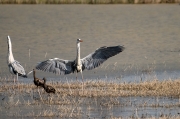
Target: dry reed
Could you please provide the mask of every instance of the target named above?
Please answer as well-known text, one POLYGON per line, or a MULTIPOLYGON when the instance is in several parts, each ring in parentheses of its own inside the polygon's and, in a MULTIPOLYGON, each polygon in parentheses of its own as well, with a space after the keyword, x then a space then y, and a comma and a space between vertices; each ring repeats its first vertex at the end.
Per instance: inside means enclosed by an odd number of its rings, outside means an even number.
MULTIPOLYGON (((99 97, 110 96, 114 97, 123 96, 162 96, 179 97, 180 93, 180 80, 167 80, 163 81, 154 80, 150 81, 146 81, 138 83, 112 83, 114 82, 111 83, 103 81, 88 81, 84 82, 84 89, 83 93, 81 89, 82 88, 82 84, 78 82, 74 82, 64 83, 60 82, 54 83, 49 84, 51 85, 56 89, 58 94, 63 95, 79 96, 84 97, 99 97)), ((19 92, 29 92, 37 87, 34 86, 34 84, 26 84, 20 83, 18 89, 18 85, 11 86, 13 85, 11 83, 5 84, 5 83, 2 85, 0 85, 0 92, 3 92, 8 90, 12 90, 19 89, 19 92)))
MULTIPOLYGON (((40 110, 35 110, 24 112, 23 111, 8 113, 10 114, 6 114, 11 117, 24 118, 28 117, 33 118, 44 117, 75 118, 90 118, 90 114, 86 113, 81 109, 82 105, 86 106, 88 111, 96 111, 96 109, 90 106, 96 103, 102 107, 107 107, 110 111, 113 106, 118 106, 125 107, 130 105, 134 102, 128 101, 122 102, 117 98, 122 97, 132 97, 141 96, 148 97, 146 96, 159 97, 172 97, 179 98, 180 94, 180 80, 173 80, 157 81, 159 80, 146 81, 138 83, 117 83, 111 82, 111 83, 103 81, 88 81, 84 82, 84 91, 81 90, 82 86, 80 82, 47 82, 48 84, 53 86, 56 90, 57 94, 48 94, 42 89, 44 88, 39 88, 39 93, 37 87, 32 83, 28 84, 22 83, 17 84, 19 85, 13 83, 13 79, 9 79, 6 83, 6 80, 2 78, 0 82, 0 92, 2 100, 5 100, 1 104, 3 109, 12 109, 20 107, 33 109, 40 108, 40 110), (13 101, 10 100, 12 96, 13 101), (10 99, 5 99, 8 97, 10 99), (3 99, 3 95, 5 96, 3 99)), ((170 108, 175 107, 179 107, 180 103, 165 104, 157 103, 148 104, 148 102, 142 102, 142 104, 139 104, 138 108, 145 107, 153 107, 151 108, 161 107, 170 108)), ((136 113, 127 118, 145 118, 154 119, 154 117, 147 117, 144 115, 138 116, 136 113)), ((170 118, 172 117, 172 115, 162 114, 159 118, 161 119, 170 118)), ((110 119, 120 119, 123 117, 117 117, 111 116, 110 119)), ((173 118, 180 118, 176 114, 173 118)))

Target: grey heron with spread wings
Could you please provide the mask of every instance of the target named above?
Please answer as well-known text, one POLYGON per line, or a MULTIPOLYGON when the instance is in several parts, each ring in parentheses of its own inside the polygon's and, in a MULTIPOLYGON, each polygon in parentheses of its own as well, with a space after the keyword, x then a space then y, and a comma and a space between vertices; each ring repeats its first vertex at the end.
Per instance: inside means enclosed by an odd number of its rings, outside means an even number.
POLYGON ((27 75, 23 67, 19 62, 14 59, 12 51, 12 46, 10 37, 8 35, 7 39, 8 47, 8 60, 7 61, 10 73, 17 75, 17 79, 18 81, 18 76, 20 76, 26 78, 27 78, 27 75))
POLYGON ((48 72, 52 72, 56 74, 63 75, 65 75, 76 72, 80 72, 82 77, 82 82, 83 80, 83 78, 82 71, 86 69, 89 70, 93 69, 97 67, 109 58, 115 55, 116 55, 124 50, 124 47, 119 45, 117 46, 105 47, 107 46, 101 47, 94 52, 81 59, 80 56, 80 44, 82 41, 81 39, 77 39, 77 54, 76 59, 71 61, 72 60, 65 60, 57 58, 48 59, 48 60, 40 62, 36 67, 36 69, 48 72))

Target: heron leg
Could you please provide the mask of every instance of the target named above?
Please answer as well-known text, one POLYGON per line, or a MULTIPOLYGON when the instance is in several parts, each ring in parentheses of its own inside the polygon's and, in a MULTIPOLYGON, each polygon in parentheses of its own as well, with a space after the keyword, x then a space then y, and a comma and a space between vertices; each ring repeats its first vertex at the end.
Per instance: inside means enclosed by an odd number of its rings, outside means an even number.
POLYGON ((77 80, 77 71, 75 71, 76 73, 76 82, 77 80))
POLYGON ((81 72, 82 82, 82 91, 84 86, 84 81, 82 71, 79 72, 81 72))
POLYGON ((16 76, 14 75, 12 75, 12 77, 14 81, 13 89, 14 89, 16 80, 16 76))
POLYGON ((17 80, 18 88, 19 90, 19 85, 18 81, 19 83, 18 78, 18 73, 16 74, 17 76, 17 80))
POLYGON ((17 76, 17 83, 18 81, 18 73, 16 74, 17 76))
POLYGON ((16 76, 13 75, 14 82, 14 86, 16 81, 16 76))
POLYGON ((82 71, 81 72, 82 81, 84 84, 84 81, 82 71))

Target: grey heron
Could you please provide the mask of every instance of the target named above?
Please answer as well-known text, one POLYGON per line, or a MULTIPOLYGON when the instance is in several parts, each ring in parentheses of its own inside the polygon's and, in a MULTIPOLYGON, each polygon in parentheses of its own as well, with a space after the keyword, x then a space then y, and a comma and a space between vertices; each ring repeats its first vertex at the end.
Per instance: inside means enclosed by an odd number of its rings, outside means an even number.
POLYGON ((44 84, 44 80, 42 79, 37 78, 35 74, 36 74, 35 71, 35 69, 33 69, 34 82, 34 84, 38 87, 39 86, 43 87, 44 84))
POLYGON ((23 67, 20 63, 21 62, 16 61, 13 56, 12 50, 12 46, 10 37, 8 35, 7 39, 8 47, 8 60, 7 61, 10 73, 13 74, 17 75, 17 79, 18 81, 18 76, 20 76, 26 78, 27 78, 27 75, 23 67))
POLYGON ((99 48, 90 54, 85 57, 81 59, 80 56, 80 44, 82 41, 81 39, 77 39, 77 55, 75 60, 67 60, 56 58, 49 59, 45 61, 43 61, 36 65, 36 69, 48 72, 52 72, 56 74, 63 75, 65 75, 76 72, 76 73, 80 72, 82 77, 82 82, 83 80, 83 78, 82 71, 86 69, 89 70, 93 69, 97 67, 109 58, 115 55, 116 55, 121 52, 125 49, 123 46, 117 45, 119 46, 115 46, 105 47, 107 46, 101 47, 99 48))
POLYGON ((46 92, 49 93, 55 93, 57 91, 51 86, 46 84, 46 78, 45 77, 43 78, 44 82, 43 87, 46 92))

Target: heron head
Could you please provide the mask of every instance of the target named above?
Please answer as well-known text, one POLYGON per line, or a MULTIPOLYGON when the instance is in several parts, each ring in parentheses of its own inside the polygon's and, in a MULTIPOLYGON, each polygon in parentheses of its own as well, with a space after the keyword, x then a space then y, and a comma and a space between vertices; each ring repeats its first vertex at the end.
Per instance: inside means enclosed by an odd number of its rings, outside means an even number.
POLYGON ((7 36, 7 40, 8 48, 11 52, 12 49, 12 46, 10 36, 7 36))
POLYGON ((10 36, 7 36, 7 42, 10 43, 11 39, 10 41, 10 36))
POLYGON ((84 41, 78 38, 77 41, 77 43, 82 42, 84 41))

